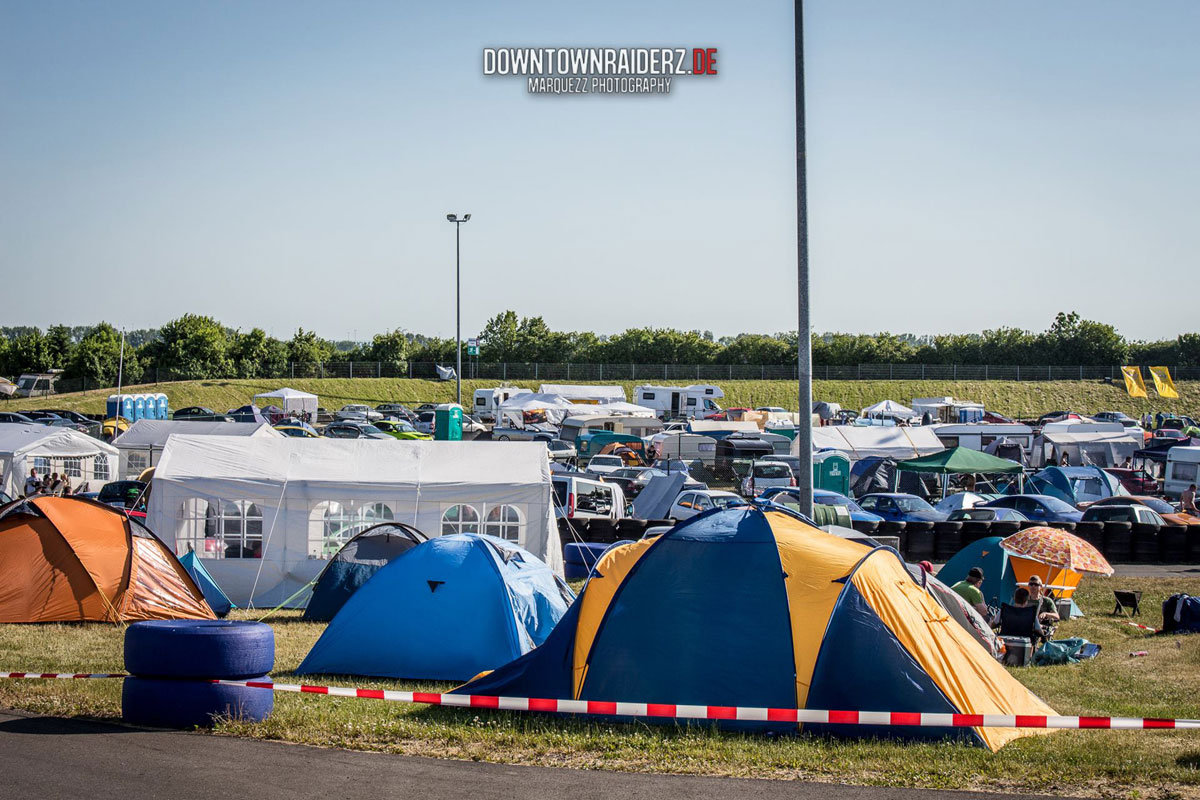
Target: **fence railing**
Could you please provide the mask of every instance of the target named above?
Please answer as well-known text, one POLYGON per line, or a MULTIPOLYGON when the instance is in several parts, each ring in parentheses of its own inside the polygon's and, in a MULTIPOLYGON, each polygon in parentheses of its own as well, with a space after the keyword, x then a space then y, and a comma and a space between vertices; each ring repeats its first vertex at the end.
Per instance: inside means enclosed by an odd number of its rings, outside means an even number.
MULTIPOLYGON (((508 381, 580 382, 596 383, 626 381, 644 381, 648 383, 690 383, 747 380, 798 380, 797 365, 568 363, 508 362, 493 363, 470 360, 463 363, 463 378, 469 380, 508 381)), ((1123 381, 1120 366, 1053 366, 934 364, 866 364, 858 365, 813 365, 814 380, 1048 381, 1123 381)), ((438 379, 437 364, 430 362, 339 361, 319 363, 290 362, 281 370, 252 377, 282 381, 303 378, 401 378, 438 379)), ((155 384, 197 377, 150 365, 137 380, 126 380, 127 384, 155 384)), ((100 382, 62 377, 55 386, 58 393, 109 388, 100 382)), ((1175 380, 1200 380, 1200 366, 1170 367, 1175 380)), ((235 378, 231 376, 205 376, 211 380, 235 378)), ((443 362, 439 366, 452 367, 454 362, 443 362)), ((1145 365, 1142 372, 1149 378, 1145 365)))

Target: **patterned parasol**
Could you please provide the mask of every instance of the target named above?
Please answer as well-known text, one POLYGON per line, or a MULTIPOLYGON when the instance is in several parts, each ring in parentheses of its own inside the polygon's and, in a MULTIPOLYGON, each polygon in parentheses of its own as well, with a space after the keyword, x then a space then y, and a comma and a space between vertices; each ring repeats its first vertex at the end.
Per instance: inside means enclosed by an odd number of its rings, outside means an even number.
POLYGON ((1110 575, 1115 571, 1101 553, 1093 546, 1079 537, 1059 529, 1038 526, 1025 529, 1002 540, 999 546, 1011 555, 1027 558, 1050 566, 1069 569, 1076 572, 1110 575))

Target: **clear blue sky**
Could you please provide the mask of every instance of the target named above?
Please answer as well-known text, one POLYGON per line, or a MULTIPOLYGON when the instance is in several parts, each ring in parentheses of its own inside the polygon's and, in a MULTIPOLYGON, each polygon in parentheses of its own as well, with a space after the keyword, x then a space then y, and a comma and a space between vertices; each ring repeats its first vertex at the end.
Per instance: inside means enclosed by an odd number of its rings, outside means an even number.
MULTIPOLYGON (((443 219, 448 211, 473 213, 463 230, 465 336, 502 308, 543 317, 555 328, 610 332, 646 324, 729 333, 795 328, 792 4, 784 2, 435 3, 232 0, 206 2, 3 0, 0 4, 0 268, 3 324, 90 323, 103 318, 127 327, 152 326, 189 311, 287 336, 299 325, 336 339, 394 328, 453 336, 453 227, 443 219), (520 45, 717 46, 719 78, 679 80, 668 97, 533 97, 520 80, 483 77, 481 48, 520 45)), ((806 10, 814 327, 819 331, 964 332, 1005 325, 1044 329, 1059 309, 1110 321, 1131 338, 1158 338, 1195 328, 1200 221, 1200 4, 1193 0, 1004 0, 809 0, 806 10)))

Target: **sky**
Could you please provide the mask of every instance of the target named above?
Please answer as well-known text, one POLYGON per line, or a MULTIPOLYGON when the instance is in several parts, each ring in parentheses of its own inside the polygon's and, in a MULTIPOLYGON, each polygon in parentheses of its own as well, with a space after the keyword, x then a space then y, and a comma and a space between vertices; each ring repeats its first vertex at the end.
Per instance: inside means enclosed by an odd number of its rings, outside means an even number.
MULTIPOLYGON (((471 336, 499 310, 542 316, 555 329, 610 333, 641 325, 734 334, 796 329, 796 188, 792 4, 784 2, 429 3, 314 0, 90 1, 0 0, 0 317, 5 325, 89 324, 103 319, 125 328, 155 327, 184 313, 208 314, 233 327, 288 337, 299 326, 336 340, 396 329, 454 336, 454 230, 445 213, 473 214, 462 230, 463 336, 471 336), (669 96, 530 96, 522 79, 482 75, 483 48, 520 46, 716 47, 718 76, 677 78, 669 96)), ((1157 339, 1193 330, 1200 187, 1200 4, 1192 0, 1004 0, 810 0, 805 4, 812 319, 816 331, 969 332, 1006 325, 1042 331, 1062 309, 1112 323, 1130 339, 1157 339)))

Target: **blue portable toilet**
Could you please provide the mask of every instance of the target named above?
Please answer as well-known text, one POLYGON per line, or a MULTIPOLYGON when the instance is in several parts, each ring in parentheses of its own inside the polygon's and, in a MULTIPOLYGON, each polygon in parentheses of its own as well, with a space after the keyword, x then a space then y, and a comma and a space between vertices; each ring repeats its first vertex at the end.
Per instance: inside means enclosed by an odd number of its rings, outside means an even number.
POLYGON ((133 420, 136 421, 147 418, 146 413, 146 396, 139 394, 132 396, 134 408, 134 415, 133 420))
POLYGON ((121 396, 119 395, 113 394, 108 396, 106 403, 105 414, 108 419, 116 416, 120 413, 120 404, 121 396))
POLYGON ((339 674, 426 680, 462 681, 506 663, 542 644, 575 598, 572 592, 542 561, 513 543, 492 536, 466 533, 436 537, 408 550, 380 570, 346 601, 298 668, 296 674, 339 674))
POLYGON ((168 399, 166 393, 159 393, 154 396, 156 409, 156 419, 161 420, 169 420, 169 414, 168 399))
POLYGON ((196 555, 194 551, 190 551, 179 558, 180 563, 192 578, 200 589, 206 602, 218 617, 225 617, 235 606, 204 567, 202 562, 196 555))

